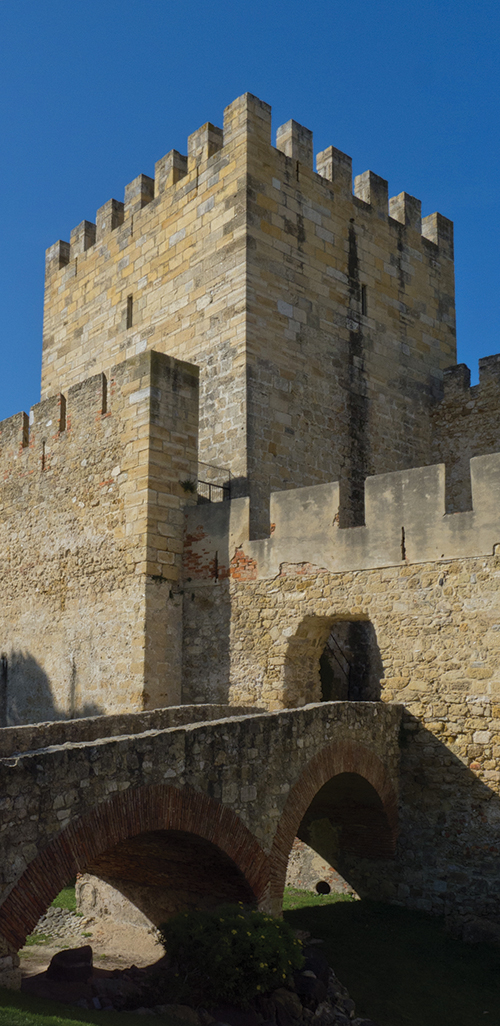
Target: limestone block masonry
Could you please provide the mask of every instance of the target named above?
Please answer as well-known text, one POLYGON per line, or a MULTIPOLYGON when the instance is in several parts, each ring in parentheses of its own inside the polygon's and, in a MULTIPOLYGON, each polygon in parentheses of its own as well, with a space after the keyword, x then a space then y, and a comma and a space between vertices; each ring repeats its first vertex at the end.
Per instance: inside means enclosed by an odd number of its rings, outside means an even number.
POLYGON ((420 202, 405 192, 389 200, 387 182, 369 170, 356 178, 353 195, 350 158, 331 146, 317 156, 317 172, 313 171, 312 133, 292 120, 277 130, 276 148, 271 145, 271 107, 247 93, 225 108, 223 130, 207 123, 189 137, 187 158, 173 150, 156 163, 154 180, 142 174, 126 187, 124 203, 111 200, 97 211, 95 225, 85 221, 72 232, 70 243, 59 241, 47 251, 42 378, 42 397, 47 397, 144 350, 155 349, 200 367, 200 460, 231 470, 233 493, 251 495, 252 532, 268 529, 270 491, 340 479, 342 498, 341 517, 346 524, 359 522, 364 477, 427 463, 432 439, 429 412, 442 387, 443 371, 456 360, 452 223, 438 213, 421 219, 420 202))
POLYGON ((270 106, 247 93, 225 108, 222 128, 207 123, 188 137, 186 155, 172 150, 125 187, 124 202, 112 199, 47 250, 41 403, 0 424, 0 709, 1 794, 0 981, 16 980, 16 949, 34 914, 76 870, 106 881, 151 918, 156 907, 172 908, 172 893, 186 903, 201 859, 206 870, 195 894, 239 895, 277 909, 295 834, 361 893, 498 928, 500 886, 500 355, 480 360, 480 383, 471 388, 469 370, 456 362, 453 224, 439 212, 422 217, 420 201, 405 191, 390 199, 387 181, 369 170, 352 180, 351 158, 330 145, 313 159, 312 132, 292 120, 279 127, 272 146, 270 106), (166 857, 173 876, 155 881, 155 868, 166 857))
POLYGON ((22 413, 0 424, 0 545, 2 573, 2 624, 1 645, 3 664, 1 707, 3 725, 178 704, 180 697, 180 602, 174 591, 178 580, 182 550, 183 506, 191 500, 183 490, 181 481, 197 476, 197 369, 153 351, 135 356, 111 369, 108 382, 102 372, 71 387, 67 394, 44 400, 32 409, 29 420, 22 413))

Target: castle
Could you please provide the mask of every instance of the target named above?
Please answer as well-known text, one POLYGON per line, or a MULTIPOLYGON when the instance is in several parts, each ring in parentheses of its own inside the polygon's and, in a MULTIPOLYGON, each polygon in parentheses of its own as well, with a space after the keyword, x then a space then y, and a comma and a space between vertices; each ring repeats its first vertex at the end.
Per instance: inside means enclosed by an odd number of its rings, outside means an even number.
MULTIPOLYGON (((313 160, 312 132, 292 120, 279 128, 272 146, 270 107, 248 93, 225 108, 223 130, 208 123, 188 137, 187 157, 173 150, 156 163, 154 179, 142 174, 126 187, 124 203, 114 199, 47 251, 41 403, 0 424, 0 541, 2 581, 0 719, 2 726, 208 702, 277 710, 322 700, 403 702, 399 861, 376 893, 434 911, 498 918, 500 790, 500 424, 498 416, 500 356, 480 360, 480 384, 470 388, 469 371, 456 363, 452 222, 436 212, 422 219, 420 202, 406 192, 389 199, 387 182, 369 170, 352 181, 351 159, 331 145, 313 160)), ((334 862, 334 834, 326 828, 308 840, 334 862)), ((357 860, 356 885, 370 891, 371 866, 357 860)))

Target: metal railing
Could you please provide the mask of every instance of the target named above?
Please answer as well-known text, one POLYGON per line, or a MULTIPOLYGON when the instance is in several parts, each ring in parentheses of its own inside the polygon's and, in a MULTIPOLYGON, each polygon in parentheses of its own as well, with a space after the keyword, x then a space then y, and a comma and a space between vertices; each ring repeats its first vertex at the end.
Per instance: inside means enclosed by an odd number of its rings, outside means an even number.
POLYGON ((198 497, 198 503, 202 504, 207 503, 224 501, 230 499, 230 483, 225 483, 220 485, 198 479, 197 485, 198 497))
POLYGON ((199 475, 197 483, 198 504, 226 501, 231 498, 231 471, 227 468, 199 461, 199 468, 203 467, 208 468, 209 472, 204 474, 202 479, 199 475), (205 478, 213 478, 210 480, 205 480, 205 478))

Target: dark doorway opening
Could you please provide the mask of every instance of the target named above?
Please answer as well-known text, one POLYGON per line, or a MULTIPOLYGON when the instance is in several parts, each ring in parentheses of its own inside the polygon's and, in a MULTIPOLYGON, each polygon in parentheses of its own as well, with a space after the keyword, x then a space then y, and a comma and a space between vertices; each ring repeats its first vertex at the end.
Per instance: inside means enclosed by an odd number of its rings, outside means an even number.
POLYGON ((350 621, 337 621, 333 625, 320 659, 321 701, 380 701, 381 687, 380 682, 383 675, 382 662, 373 625, 370 621, 354 620, 350 621))

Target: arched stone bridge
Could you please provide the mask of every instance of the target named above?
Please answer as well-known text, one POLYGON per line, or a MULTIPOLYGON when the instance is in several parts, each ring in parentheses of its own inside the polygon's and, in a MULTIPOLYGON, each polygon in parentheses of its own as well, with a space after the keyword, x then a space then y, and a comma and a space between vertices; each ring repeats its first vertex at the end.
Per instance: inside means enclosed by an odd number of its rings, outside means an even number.
POLYGON ((14 748, 22 736, 31 750, 9 754, 0 761, 1 793, 0 985, 15 984, 18 949, 55 896, 77 873, 89 872, 109 880, 157 922, 167 917, 174 895, 186 895, 186 904, 238 899, 255 901, 261 906, 279 914, 290 848, 304 821, 327 817, 340 828, 339 850, 356 857, 385 859, 393 854, 396 840, 401 706, 366 703, 331 702, 271 713, 259 712, 174 726, 157 725, 172 722, 170 710, 45 725, 3 731, 14 748))

